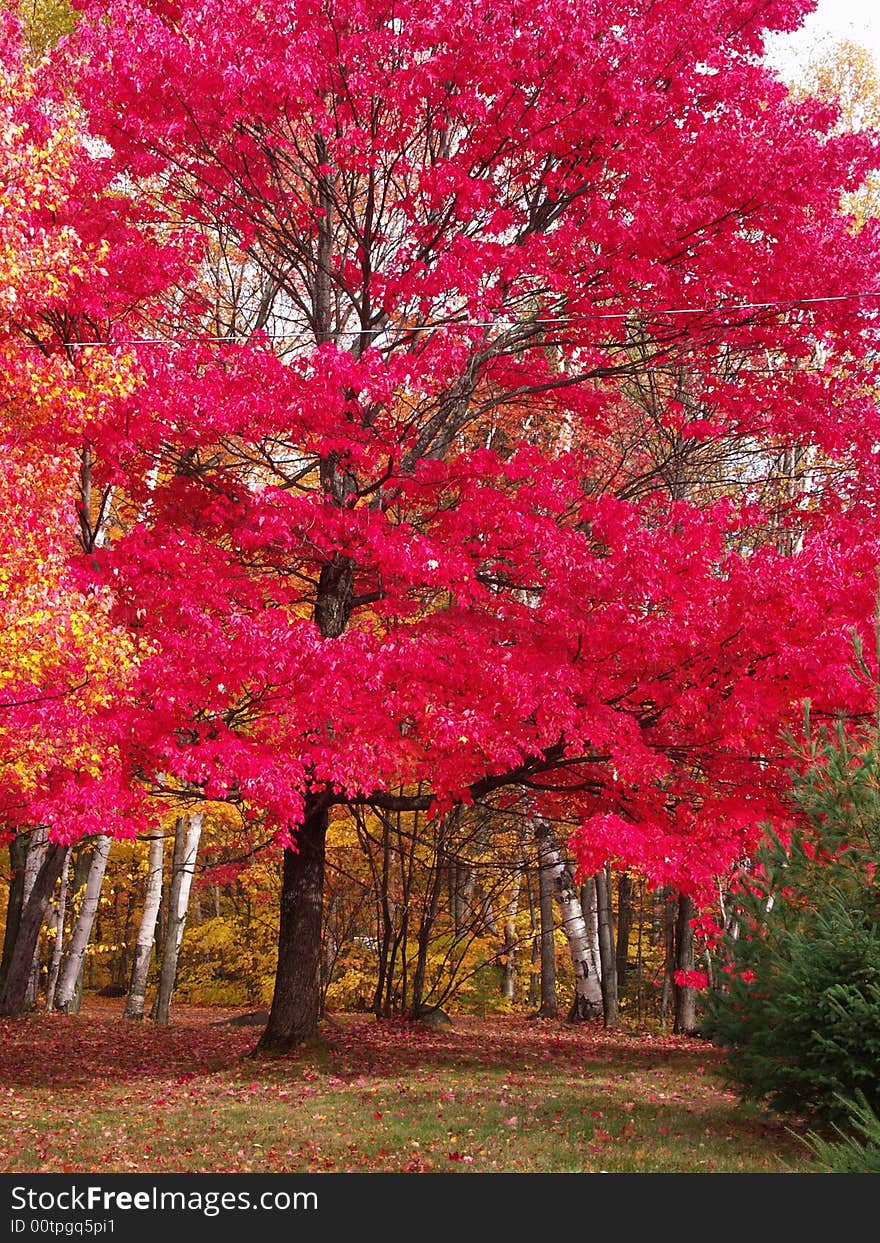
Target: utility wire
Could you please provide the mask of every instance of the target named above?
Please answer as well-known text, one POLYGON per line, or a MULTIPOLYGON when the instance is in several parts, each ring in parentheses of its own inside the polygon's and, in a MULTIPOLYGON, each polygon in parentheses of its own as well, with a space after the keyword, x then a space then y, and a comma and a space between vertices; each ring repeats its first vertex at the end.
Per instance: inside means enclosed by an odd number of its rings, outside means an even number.
MULTIPOLYGON (((722 312, 729 314, 757 310, 777 310, 782 313, 817 304, 840 303, 866 298, 880 298, 880 290, 866 290, 847 294, 806 297, 760 302, 722 303, 705 306, 635 310, 616 312, 584 312, 578 315, 542 317, 511 322, 506 326, 498 321, 452 320, 437 323, 388 325, 374 329, 354 328, 335 330, 333 336, 379 336, 391 333, 406 334, 419 334, 466 328, 484 329, 514 327, 525 324, 542 327, 570 327, 594 321, 625 321, 637 314, 651 319, 666 316, 683 316, 704 315, 722 312)), ((64 348, 127 348, 140 345, 223 344, 248 343, 252 337, 238 334, 216 335, 187 334, 174 337, 159 336, 135 338, 119 342, 97 340, 30 342, 34 349, 44 345, 55 345, 64 348)), ((312 340, 306 334, 268 333, 262 331, 252 335, 259 340, 292 342, 312 340)))

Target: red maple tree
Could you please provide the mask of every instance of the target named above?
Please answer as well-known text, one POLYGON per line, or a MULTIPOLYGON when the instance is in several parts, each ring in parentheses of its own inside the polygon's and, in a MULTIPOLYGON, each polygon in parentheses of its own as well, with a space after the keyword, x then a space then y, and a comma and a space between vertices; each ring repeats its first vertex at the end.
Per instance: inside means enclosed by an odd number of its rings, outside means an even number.
MULTIPOLYGON (((137 359, 137 382, 94 411, 86 427, 93 487, 118 490, 117 527, 80 557, 82 589, 106 591, 137 652, 135 686, 107 720, 132 789, 178 788, 195 797, 236 799, 274 824, 284 851, 278 978, 263 1049, 281 1050, 312 1033, 317 1017, 324 836, 334 804, 440 811, 453 804, 526 797, 530 810, 577 826, 572 842, 587 867, 615 857, 693 891, 747 848, 763 819, 782 814, 785 777, 778 736, 808 694, 820 711, 861 710, 860 688, 848 672, 849 628, 868 624, 875 586, 877 415, 870 388, 875 363, 877 231, 870 223, 855 233, 839 202, 877 160, 873 134, 833 134, 832 106, 792 100, 760 60, 764 29, 790 29, 810 6, 799 0, 591 5, 562 0, 496 5, 486 0, 331 0, 237 4, 96 0, 56 56, 54 71, 73 81, 91 132, 92 192, 75 199, 85 235, 107 237, 104 272, 38 329, 44 350, 76 333, 137 359)), ((44 817, 69 815, 62 783, 44 817)))

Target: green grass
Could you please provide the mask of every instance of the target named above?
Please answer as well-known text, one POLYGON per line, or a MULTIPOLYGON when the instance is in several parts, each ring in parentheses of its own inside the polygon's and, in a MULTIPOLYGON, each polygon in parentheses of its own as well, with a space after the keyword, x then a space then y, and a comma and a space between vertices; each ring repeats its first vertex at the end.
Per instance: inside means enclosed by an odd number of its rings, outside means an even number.
POLYGON ((170 1029, 124 1023, 110 1007, 93 1007, 75 1018, 37 1016, 3 1024, 0 1063, 0 1170, 11 1172, 406 1171, 483 1172, 792 1172, 812 1169, 809 1153, 783 1121, 754 1106, 744 1106, 724 1086, 718 1072, 719 1052, 704 1042, 607 1033, 592 1025, 572 1027, 511 1016, 484 1019, 459 1017, 452 1028, 435 1031, 404 1023, 378 1023, 358 1015, 324 1026, 321 1044, 278 1061, 248 1057, 255 1031, 212 1025, 218 1014, 179 1010, 170 1029))

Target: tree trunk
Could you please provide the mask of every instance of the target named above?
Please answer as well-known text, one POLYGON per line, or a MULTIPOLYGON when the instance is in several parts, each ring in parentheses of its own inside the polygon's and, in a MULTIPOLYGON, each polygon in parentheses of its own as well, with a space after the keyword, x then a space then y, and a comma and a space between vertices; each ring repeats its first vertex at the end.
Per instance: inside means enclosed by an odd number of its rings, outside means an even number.
POLYGON ((160 831, 149 838, 148 870, 143 914, 140 922, 129 989, 124 1013, 124 1017, 140 1022, 144 1017, 146 990, 162 892, 164 852, 164 836, 160 831))
POLYGON ((630 936, 633 922, 633 889, 632 878, 625 872, 619 876, 618 887, 618 907, 616 953, 616 974, 618 998, 623 998, 626 994, 628 978, 628 960, 630 936))
POLYGON ((378 963, 377 978, 372 1007, 373 1012, 377 1018, 390 1017, 386 1009, 386 996, 390 989, 390 978, 393 971, 392 949, 394 938, 394 917, 390 887, 391 854, 390 825, 388 816, 382 816, 382 866, 380 879, 376 870, 374 874, 378 882, 376 890, 378 925, 378 963))
POLYGON ((455 937, 458 938, 465 934, 471 924, 474 912, 473 901, 476 879, 475 868, 460 860, 456 860, 451 865, 451 912, 455 937))
POLYGON ((52 842, 46 849, 41 866, 32 886, 28 899, 23 907, 13 950, 10 956, 6 977, 0 997, 0 1017, 18 1017, 24 1012, 27 992, 40 932, 47 908, 64 863, 68 847, 52 842))
POLYGON ((72 851, 68 846, 62 866, 58 904, 55 920, 56 933, 50 963, 46 994, 46 1012, 53 1010, 63 951, 67 899, 69 863, 72 851))
POLYGON ((319 797, 307 803, 304 821, 296 836, 296 849, 284 849, 278 948, 278 964, 269 1019, 255 1052, 270 1056, 282 1054, 317 1034, 320 994, 319 982, 325 845, 329 817, 326 802, 319 797))
POLYGON ((601 962, 599 938, 598 900, 595 876, 589 876, 580 889, 579 900, 585 924, 589 963, 589 970, 597 979, 601 979, 601 962))
POLYGON ((612 900, 612 877, 609 865, 601 872, 597 873, 594 879, 596 896, 599 949, 601 968, 601 989, 603 1006, 604 1024, 605 1028, 615 1028, 619 1021, 619 1003, 618 999, 615 955, 612 900))
MULTIPOLYGON (((325 854, 329 812, 327 797, 319 793, 306 797, 303 822, 296 836, 295 849, 286 848, 283 856, 277 966, 270 1016, 255 1052, 264 1055, 281 1054, 317 1033, 320 1004, 320 972, 325 854)), ((323 639, 336 639, 344 633, 354 606, 356 567, 353 558, 338 552, 321 567, 314 605, 314 621, 323 639)), ((318 224, 318 253, 312 295, 316 335, 320 341, 330 340, 330 281, 333 234, 334 195, 331 180, 321 174, 320 198, 323 213, 318 224)), ((336 506, 346 507, 358 488, 354 476, 340 467, 335 454, 330 453, 320 462, 319 473, 323 492, 336 506)), ((315 147, 319 165, 327 165, 325 139, 318 134, 315 147)))
POLYGON ((66 957, 56 991, 56 1009, 63 1013, 71 1013, 78 1009, 79 997, 78 984, 100 899, 101 891, 112 839, 104 835, 97 837, 93 849, 83 899, 72 935, 70 947, 66 957))
POLYGON ((443 884, 444 868, 442 860, 445 843, 446 821, 441 821, 431 872, 431 888, 427 902, 423 904, 417 939, 417 956, 412 985, 411 1010, 412 1017, 418 1017, 423 1003, 426 979, 428 954, 432 932, 438 915, 443 884))
MULTIPOLYGON (((675 963, 677 971, 692 971, 694 967, 694 933, 691 921, 694 916, 694 905, 692 896, 679 894, 677 915, 675 927, 675 963)), ((674 1034, 688 1035, 696 1031, 696 991, 691 985, 676 985, 674 993, 675 1009, 674 1034)))
POLYGON ((125 917, 121 922, 121 932, 114 936, 115 943, 121 947, 121 952, 114 958, 111 982, 113 987, 120 990, 127 988, 132 973, 133 953, 134 916, 137 905, 137 890, 140 874, 136 860, 132 859, 129 868, 129 879, 126 891, 123 896, 125 917))
POLYGON ((538 843, 538 874, 540 933, 541 1000, 539 1016, 546 1018, 556 1018, 558 1014, 554 933, 552 864, 547 861, 547 852, 546 837, 541 837, 539 828, 535 830, 538 843))
POLYGON ((168 915, 158 988, 151 1015, 157 1025, 168 1025, 170 1006, 176 980, 179 955, 186 922, 190 894, 204 815, 200 812, 176 819, 175 838, 168 915))
POLYGON ((517 941, 516 924, 520 898, 521 878, 518 870, 515 877, 513 892, 507 907, 504 929, 504 962, 501 993, 504 1000, 513 1003, 516 997, 516 958, 518 947, 517 941))
POLYGON ((570 1022, 582 1021, 599 1017, 602 1013, 602 1001, 601 986, 591 962, 590 939, 572 869, 558 849, 551 826, 545 821, 539 821, 536 830, 542 874, 546 873, 552 882, 562 913, 562 926, 568 942, 575 978, 575 994, 568 1018, 570 1022))
POLYGON ((662 907, 662 927, 664 950, 663 980, 660 1007, 660 1024, 665 1028, 667 1023, 674 985, 673 979, 675 968, 675 938, 676 904, 674 896, 670 890, 664 890, 661 897, 662 907))
POLYGON ((523 868, 525 879, 526 893, 528 901, 530 928, 530 958, 527 1003, 530 1008, 540 1005, 540 936, 534 889, 534 870, 529 866, 527 858, 523 856, 523 868))
POLYGON ((0 963, 0 992, 2 992, 11 958, 13 953, 24 904, 24 883, 26 863, 28 851, 28 835, 19 833, 9 841, 9 853, 10 873, 6 920, 2 956, 0 963))
MULTIPOLYGON (((25 867, 23 900, 26 904, 48 849, 48 829, 44 826, 38 826, 32 831, 25 867)), ((39 937, 36 944, 26 992, 24 1006, 25 1010, 33 1010, 37 1003, 39 978, 39 937)))

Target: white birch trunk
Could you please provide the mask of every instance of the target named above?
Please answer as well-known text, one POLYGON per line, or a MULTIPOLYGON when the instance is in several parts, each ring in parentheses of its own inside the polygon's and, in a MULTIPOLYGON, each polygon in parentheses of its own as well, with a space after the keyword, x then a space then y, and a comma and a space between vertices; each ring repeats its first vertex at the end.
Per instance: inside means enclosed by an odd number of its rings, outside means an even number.
POLYGON ((601 981, 601 961, 599 931, 598 896, 595 877, 591 875, 581 887, 580 899, 586 927, 591 972, 601 981))
POLYGON ((68 883, 68 872, 72 848, 68 847, 64 857, 61 874, 58 904, 55 917, 55 939, 52 952, 46 992, 46 1011, 51 1012, 54 1007, 54 1002, 62 958, 63 950, 68 883))
POLYGON ((551 877, 562 914, 562 926, 568 942, 575 976, 575 996, 569 1018, 575 1020, 599 1017, 603 1011, 600 981, 591 965, 591 952, 590 939, 572 869, 559 850, 551 826, 546 821, 536 821, 536 837, 538 842, 540 866, 551 877))
POLYGON ((76 1008, 78 983, 99 903, 102 886, 111 844, 111 837, 100 835, 96 840, 92 855, 82 903, 71 938, 71 944, 62 969, 56 993, 56 1009, 63 1013, 69 1013, 76 1008))
POLYGON ((606 1027, 616 1027, 619 1017, 619 1000, 614 943, 614 929, 612 896, 613 892, 610 863, 594 876, 594 887, 596 896, 600 967, 599 976, 602 990, 604 1023, 606 1027))
POLYGON ((130 987, 123 1017, 140 1021, 144 1016, 146 988, 162 892, 164 852, 164 835, 160 832, 150 837, 145 902, 137 939, 130 987))
POLYGON ((170 1005, 176 979, 178 958, 183 936, 202 825, 203 816, 200 812, 178 819, 176 826, 174 860, 172 874, 167 927, 161 965, 159 985, 151 1016, 158 1025, 168 1025, 170 1005))

